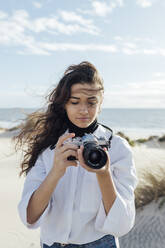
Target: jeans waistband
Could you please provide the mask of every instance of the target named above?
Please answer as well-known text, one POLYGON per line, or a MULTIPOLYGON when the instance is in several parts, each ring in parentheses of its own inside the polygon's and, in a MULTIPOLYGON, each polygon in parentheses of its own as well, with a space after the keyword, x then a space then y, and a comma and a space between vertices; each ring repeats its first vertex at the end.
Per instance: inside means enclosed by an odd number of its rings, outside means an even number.
POLYGON ((111 235, 106 235, 101 238, 99 239, 98 240, 83 244, 68 244, 55 242, 52 246, 48 246, 45 244, 43 244, 42 248, 96 248, 101 246, 99 245, 103 245, 100 247, 105 248, 117 248, 115 240, 115 237, 111 235))

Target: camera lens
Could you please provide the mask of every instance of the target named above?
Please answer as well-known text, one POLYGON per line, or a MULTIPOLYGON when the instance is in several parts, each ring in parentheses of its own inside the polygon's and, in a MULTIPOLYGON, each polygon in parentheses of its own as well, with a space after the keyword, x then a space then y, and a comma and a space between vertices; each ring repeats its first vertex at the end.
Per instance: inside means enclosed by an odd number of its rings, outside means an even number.
POLYGON ((107 160, 107 156, 105 151, 99 146, 96 143, 92 142, 88 142, 84 144, 84 146, 83 155, 85 163, 90 167, 95 169, 99 169, 103 167, 106 164, 107 160))
POLYGON ((101 159, 101 155, 100 151, 96 150, 94 151, 92 151, 89 155, 89 161, 94 164, 95 164, 99 163, 101 159))

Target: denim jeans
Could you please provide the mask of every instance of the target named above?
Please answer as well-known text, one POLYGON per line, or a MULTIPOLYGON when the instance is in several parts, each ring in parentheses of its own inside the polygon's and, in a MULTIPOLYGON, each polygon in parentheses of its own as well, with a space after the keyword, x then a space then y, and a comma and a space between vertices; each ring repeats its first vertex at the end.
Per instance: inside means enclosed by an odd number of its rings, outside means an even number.
POLYGON ((88 243, 80 245, 72 244, 68 244, 64 245, 59 243, 54 243, 53 245, 49 246, 45 244, 43 244, 42 248, 115 248, 117 247, 116 244, 114 236, 110 235, 107 235, 98 240, 88 243))

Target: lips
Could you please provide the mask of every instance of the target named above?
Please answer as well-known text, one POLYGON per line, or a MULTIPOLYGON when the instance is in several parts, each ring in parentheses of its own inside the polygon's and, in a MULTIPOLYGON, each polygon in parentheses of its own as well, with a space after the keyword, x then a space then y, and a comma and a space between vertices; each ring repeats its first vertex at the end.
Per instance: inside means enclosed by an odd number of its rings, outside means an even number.
POLYGON ((81 117, 76 119, 83 120, 89 120, 89 118, 85 117, 81 117))
POLYGON ((77 121, 80 122, 84 123, 88 123, 90 119, 85 117, 80 117, 82 118, 77 118, 77 121))

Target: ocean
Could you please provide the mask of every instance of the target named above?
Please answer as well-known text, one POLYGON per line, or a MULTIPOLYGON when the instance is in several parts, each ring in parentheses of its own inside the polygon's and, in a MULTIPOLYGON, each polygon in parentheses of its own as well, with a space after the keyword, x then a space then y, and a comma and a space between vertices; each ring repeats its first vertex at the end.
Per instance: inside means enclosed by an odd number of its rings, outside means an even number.
MULTIPOLYGON (((112 109, 103 109, 99 116, 98 121, 103 124, 106 125, 114 130, 114 133, 122 132, 132 138, 146 138, 152 135, 156 135, 160 136, 165 135, 165 109, 112 109)), ((26 114, 34 112, 37 109, 17 108, 0 108, 0 127, 5 128, 10 128, 16 126, 21 123, 26 116, 26 114)))

